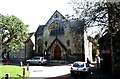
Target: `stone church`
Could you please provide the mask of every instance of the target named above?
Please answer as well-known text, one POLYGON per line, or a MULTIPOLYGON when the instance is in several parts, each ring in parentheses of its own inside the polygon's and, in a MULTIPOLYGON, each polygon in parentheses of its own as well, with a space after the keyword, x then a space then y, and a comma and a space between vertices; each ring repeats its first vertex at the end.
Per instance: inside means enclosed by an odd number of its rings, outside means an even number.
POLYGON ((85 60, 84 39, 84 24, 82 20, 76 19, 69 19, 69 20, 64 17, 61 13, 56 10, 54 13, 45 25, 39 25, 35 33, 35 55, 38 55, 45 56, 51 60, 63 60, 72 61, 79 60, 83 61, 85 60))

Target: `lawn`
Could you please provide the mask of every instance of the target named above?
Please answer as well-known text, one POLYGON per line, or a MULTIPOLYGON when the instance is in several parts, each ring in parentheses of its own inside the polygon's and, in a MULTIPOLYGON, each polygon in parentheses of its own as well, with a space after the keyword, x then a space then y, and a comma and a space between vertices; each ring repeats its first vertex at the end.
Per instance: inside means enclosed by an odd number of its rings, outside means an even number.
MULTIPOLYGON (((13 79, 18 78, 16 79, 21 78, 23 77, 23 69, 24 67, 12 65, 0 65, 0 79, 5 76, 6 73, 9 73, 10 75, 10 77, 13 77, 15 78, 13 79)), ((29 75, 29 71, 26 71, 26 77, 30 76, 29 75)), ((24 77, 24 79, 25 79, 25 78, 24 77)), ((10 78, 10 79, 11 79, 11 78, 10 78)))

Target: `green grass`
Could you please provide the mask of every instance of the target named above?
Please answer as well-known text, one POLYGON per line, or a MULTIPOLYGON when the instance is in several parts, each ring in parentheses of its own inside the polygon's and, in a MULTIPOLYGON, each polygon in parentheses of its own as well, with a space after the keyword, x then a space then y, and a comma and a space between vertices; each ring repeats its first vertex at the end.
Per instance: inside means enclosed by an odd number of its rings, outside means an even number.
MULTIPOLYGON (((5 74, 8 73, 10 74, 10 77, 15 77, 13 78, 16 79, 14 78, 18 79, 18 78, 22 79, 20 78, 24 79, 26 78, 23 78, 23 67, 19 66, 11 65, 0 65, 0 79, 3 77, 5 77, 5 74)), ((29 71, 26 71, 26 76, 25 77, 28 77, 29 75, 29 71)), ((10 79, 11 79, 12 78, 10 78, 10 79)))

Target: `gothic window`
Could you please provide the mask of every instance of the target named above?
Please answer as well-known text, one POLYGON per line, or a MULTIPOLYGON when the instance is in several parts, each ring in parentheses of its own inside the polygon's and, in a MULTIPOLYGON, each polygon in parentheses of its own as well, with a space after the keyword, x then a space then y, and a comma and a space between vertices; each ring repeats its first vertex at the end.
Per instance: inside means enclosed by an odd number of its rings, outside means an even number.
POLYGON ((46 48, 48 43, 46 40, 45 43, 46 48))
POLYGON ((49 29, 48 27, 50 34, 50 36, 63 35, 64 35, 64 26, 61 26, 63 25, 58 22, 59 21, 54 21, 54 22, 50 24, 49 29))
POLYGON ((67 40, 67 46, 70 46, 70 40, 67 40))
POLYGON ((39 39, 37 43, 38 43, 38 53, 42 53, 43 46, 43 42, 42 39, 39 39))
POLYGON ((71 49, 68 49, 68 55, 71 55, 71 49))
POLYGON ((58 18, 60 16, 57 14, 56 13, 54 18, 58 18))
POLYGON ((62 34, 64 34, 64 27, 61 28, 62 34))
POLYGON ((77 52, 81 52, 81 43, 79 38, 78 40, 77 36, 74 40, 75 51, 77 52))
POLYGON ((58 23, 59 22, 55 21, 51 23, 48 29, 49 30, 51 31, 52 30, 58 27, 58 23))
POLYGON ((24 53, 22 51, 20 58, 23 59, 24 57, 24 53))
POLYGON ((61 26, 59 28, 59 35, 64 35, 64 28, 65 27, 61 26))

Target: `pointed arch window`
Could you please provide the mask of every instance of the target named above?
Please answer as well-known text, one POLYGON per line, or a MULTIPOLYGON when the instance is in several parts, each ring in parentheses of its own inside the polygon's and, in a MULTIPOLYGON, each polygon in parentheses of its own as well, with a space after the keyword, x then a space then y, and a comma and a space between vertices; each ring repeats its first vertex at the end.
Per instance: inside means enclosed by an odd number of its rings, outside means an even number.
POLYGON ((70 40, 67 40, 67 46, 70 46, 70 40))
POLYGON ((39 39, 37 43, 38 43, 38 53, 42 53, 43 51, 43 43, 42 39, 39 39))
POLYGON ((58 18, 60 16, 57 14, 55 14, 54 18, 58 18))
POLYGON ((50 36, 63 35, 64 35, 64 25, 60 22, 56 20, 55 21, 51 23, 48 29, 50 33, 50 36))
POLYGON ((46 48, 48 43, 46 40, 45 43, 46 48))

